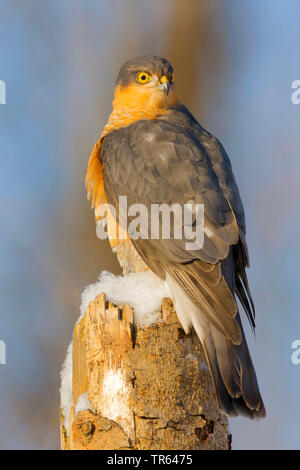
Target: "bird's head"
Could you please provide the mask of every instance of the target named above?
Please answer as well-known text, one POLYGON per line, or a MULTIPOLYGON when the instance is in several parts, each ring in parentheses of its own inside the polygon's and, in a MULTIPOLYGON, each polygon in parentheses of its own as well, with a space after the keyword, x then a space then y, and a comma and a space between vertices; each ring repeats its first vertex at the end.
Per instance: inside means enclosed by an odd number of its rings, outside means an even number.
POLYGON ((142 56, 130 60, 123 65, 120 70, 117 79, 113 105, 115 109, 129 109, 133 110, 157 113, 166 111, 177 106, 179 102, 179 98, 175 89, 173 68, 167 60, 163 58, 155 56, 142 56))

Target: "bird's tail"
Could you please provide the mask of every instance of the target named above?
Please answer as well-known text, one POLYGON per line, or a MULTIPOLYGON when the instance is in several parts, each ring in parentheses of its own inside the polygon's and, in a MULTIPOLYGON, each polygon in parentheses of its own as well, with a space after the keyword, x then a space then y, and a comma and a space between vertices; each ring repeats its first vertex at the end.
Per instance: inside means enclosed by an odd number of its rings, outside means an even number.
POLYGON ((214 381, 220 409, 229 416, 235 416, 242 415, 254 419, 263 418, 266 414, 264 404, 259 389, 255 371, 250 355, 244 333, 243 340, 240 345, 234 345, 231 341, 227 339, 213 326, 207 326, 202 335, 202 342, 206 356, 214 381))
MULTIPOLYGON (((236 325, 241 334, 239 344, 234 344, 230 339, 222 330, 217 328, 218 323, 214 323, 207 317, 202 314, 203 307, 194 303, 183 289, 170 275, 167 275, 167 282, 177 315, 186 333, 190 332, 190 327, 193 326, 203 346, 208 364, 212 374, 215 385, 217 397, 221 411, 230 416, 243 415, 252 418, 261 418, 265 416, 265 408, 261 397, 253 364, 250 355, 240 319, 239 313, 237 311, 235 318, 236 325)), ((198 290, 202 287, 198 285, 198 290)))

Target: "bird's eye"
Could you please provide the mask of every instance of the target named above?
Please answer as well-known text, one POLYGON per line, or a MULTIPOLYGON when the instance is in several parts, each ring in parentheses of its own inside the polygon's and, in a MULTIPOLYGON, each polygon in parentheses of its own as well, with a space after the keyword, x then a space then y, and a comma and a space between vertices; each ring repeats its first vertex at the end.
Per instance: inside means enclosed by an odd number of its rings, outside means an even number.
POLYGON ((136 77, 138 82, 143 84, 149 82, 151 79, 151 75, 147 72, 139 72, 136 77))

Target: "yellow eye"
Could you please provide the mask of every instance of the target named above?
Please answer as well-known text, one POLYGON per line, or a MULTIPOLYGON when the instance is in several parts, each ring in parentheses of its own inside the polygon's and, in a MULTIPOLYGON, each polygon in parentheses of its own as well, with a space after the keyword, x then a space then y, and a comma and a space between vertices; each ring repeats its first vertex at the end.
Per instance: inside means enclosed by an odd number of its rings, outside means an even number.
POLYGON ((151 75, 147 72, 139 72, 136 77, 138 82, 143 84, 149 82, 151 79, 151 75))

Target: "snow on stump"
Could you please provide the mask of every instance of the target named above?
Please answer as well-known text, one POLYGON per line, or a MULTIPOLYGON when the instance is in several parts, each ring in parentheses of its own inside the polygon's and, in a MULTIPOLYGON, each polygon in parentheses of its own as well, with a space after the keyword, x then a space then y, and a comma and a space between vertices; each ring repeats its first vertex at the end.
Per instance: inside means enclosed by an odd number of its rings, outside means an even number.
POLYGON ((65 371, 62 376, 61 431, 61 449, 82 450, 119 450, 123 449, 156 450, 229 449, 231 438, 226 417, 218 411, 214 388, 201 345, 195 333, 186 335, 178 321, 170 299, 164 298, 162 302, 162 320, 142 328, 134 322, 134 312, 128 304, 120 307, 107 302, 104 294, 100 294, 88 306, 85 314, 75 326, 72 346, 65 363, 65 371))

